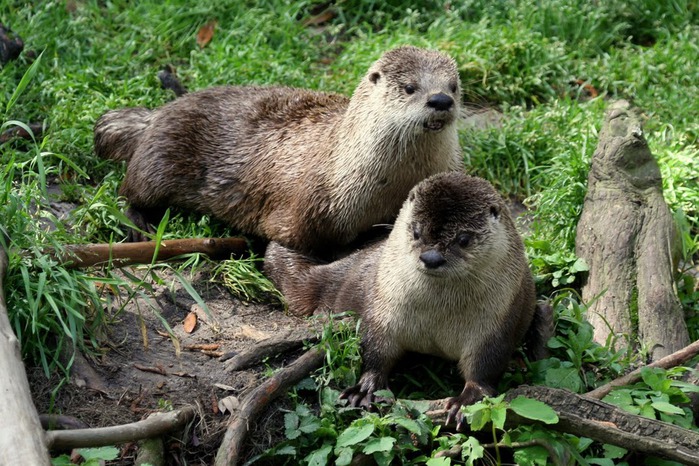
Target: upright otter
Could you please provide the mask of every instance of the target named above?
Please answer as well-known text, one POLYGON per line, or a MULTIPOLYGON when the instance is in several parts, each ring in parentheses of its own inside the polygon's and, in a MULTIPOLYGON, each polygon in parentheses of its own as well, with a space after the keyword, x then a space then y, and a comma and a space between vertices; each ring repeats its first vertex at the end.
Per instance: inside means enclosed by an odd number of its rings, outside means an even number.
POLYGON ((137 108, 106 112, 95 125, 95 151, 101 157, 129 162, 120 191, 130 204, 127 214, 139 228, 147 230, 168 206, 211 214, 245 233, 273 240, 306 253, 314 253, 351 242, 357 235, 376 224, 392 221, 413 185, 433 174, 459 168, 463 164, 455 122, 460 112, 460 82, 454 60, 442 53, 407 46, 388 51, 372 65, 349 100, 344 96, 284 87, 218 87, 187 94, 156 110, 137 108))
POLYGON ((491 395, 513 352, 527 334, 528 351, 536 358, 543 353, 551 318, 549 306, 536 308, 534 283, 524 252, 523 244, 503 199, 487 181, 458 172, 436 174, 413 188, 401 209, 392 231, 386 240, 332 263, 320 264, 276 243, 269 243, 265 259, 265 270, 287 299, 290 311, 299 314, 308 314, 319 310, 356 311, 361 318, 360 330, 364 369, 358 384, 342 392, 353 406, 369 407, 374 398, 374 392, 386 388, 390 370, 403 354, 410 351, 434 355, 457 361, 465 382, 463 392, 449 401, 449 422, 455 418, 461 423, 460 406, 471 404, 486 395, 491 395))

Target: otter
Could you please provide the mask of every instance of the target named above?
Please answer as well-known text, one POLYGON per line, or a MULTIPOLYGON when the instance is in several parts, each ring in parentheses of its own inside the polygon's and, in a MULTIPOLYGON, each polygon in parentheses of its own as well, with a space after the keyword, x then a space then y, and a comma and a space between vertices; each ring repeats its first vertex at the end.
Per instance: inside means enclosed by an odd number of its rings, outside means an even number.
MULTIPOLYGON (((187 94, 155 110, 136 108, 109 111, 100 117, 94 128, 94 149, 100 157, 127 162, 126 174, 119 191, 130 203, 126 214, 140 230, 151 231, 168 206, 212 215, 242 232, 312 254, 347 244, 376 224, 392 222, 411 187, 432 174, 462 168, 463 162, 455 123, 461 111, 461 84, 454 59, 440 52, 405 46, 385 52, 369 69, 351 97, 288 87, 215 87, 187 94)), ((130 240, 144 240, 144 235, 132 230, 130 240)))
POLYGON ((537 306, 534 281, 525 256, 523 243, 503 199, 488 181, 459 172, 436 174, 418 184, 405 201, 388 238, 334 262, 323 263, 273 242, 267 246, 264 269, 283 294, 292 313, 306 315, 314 312, 354 310, 360 318, 361 349, 364 367, 359 383, 341 393, 351 405, 369 408, 375 399, 375 391, 388 388, 388 374, 396 362, 407 352, 418 352, 457 361, 466 385, 460 395, 448 401, 448 423, 456 419, 459 430, 463 419, 459 409, 495 392, 495 387, 516 347, 525 340, 529 355, 535 359, 544 355, 552 320, 550 306, 537 306))

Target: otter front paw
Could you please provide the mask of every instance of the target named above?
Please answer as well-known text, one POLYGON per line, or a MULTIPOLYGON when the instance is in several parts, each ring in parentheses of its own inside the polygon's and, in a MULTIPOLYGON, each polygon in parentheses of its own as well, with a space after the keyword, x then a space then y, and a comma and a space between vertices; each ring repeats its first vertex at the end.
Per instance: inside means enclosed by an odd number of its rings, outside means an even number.
POLYGON ((124 214, 134 223, 137 228, 129 228, 126 240, 128 242, 142 242, 149 241, 148 234, 154 234, 155 230, 148 220, 148 216, 143 212, 130 205, 124 214))
POLYGON ((468 406, 480 400, 485 396, 491 396, 495 394, 494 390, 486 385, 482 385, 476 382, 468 381, 465 385, 463 390, 459 396, 450 398, 445 406, 448 411, 448 415, 445 424, 449 425, 456 420, 456 431, 463 431, 464 414, 460 411, 462 406, 468 406))
POLYGON ((386 398, 375 396, 375 392, 381 390, 388 388, 386 378, 377 373, 364 373, 360 379, 358 384, 343 391, 340 396, 341 399, 347 399, 351 407, 360 407, 371 411, 374 402, 386 402, 386 398))

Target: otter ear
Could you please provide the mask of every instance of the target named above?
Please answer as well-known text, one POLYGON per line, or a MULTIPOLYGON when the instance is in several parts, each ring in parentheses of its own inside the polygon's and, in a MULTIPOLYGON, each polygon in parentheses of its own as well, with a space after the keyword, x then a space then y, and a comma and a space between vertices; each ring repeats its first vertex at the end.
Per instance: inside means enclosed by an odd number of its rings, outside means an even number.
POLYGON ((494 205, 490 207, 490 213, 492 217, 496 220, 498 220, 500 216, 500 207, 496 205, 494 205))
POLYGON ((382 75, 378 72, 374 72, 370 74, 368 78, 373 84, 376 84, 379 80, 381 76, 382 75))
POLYGON ((415 194, 414 190, 411 190, 408 197, 408 200, 412 202, 415 198, 415 194))

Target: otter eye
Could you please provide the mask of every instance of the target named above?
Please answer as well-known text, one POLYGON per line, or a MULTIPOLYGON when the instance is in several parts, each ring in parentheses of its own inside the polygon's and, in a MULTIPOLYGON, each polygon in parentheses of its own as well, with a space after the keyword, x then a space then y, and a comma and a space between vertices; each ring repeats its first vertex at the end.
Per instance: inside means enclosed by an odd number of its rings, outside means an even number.
POLYGON ((457 91, 458 87, 456 83, 452 83, 450 86, 450 88, 451 92, 455 94, 457 91))
POLYGON ((412 84, 408 84, 404 86, 404 90, 406 93, 407 94, 412 94, 416 92, 416 86, 412 84))
POLYGON ((415 224, 412 227, 413 232, 413 236, 414 240, 419 240, 421 236, 421 233, 419 225, 415 224))
POLYGON ((457 242, 460 247, 464 248, 468 246, 471 242, 472 236, 468 233, 461 233, 457 238, 457 242))

